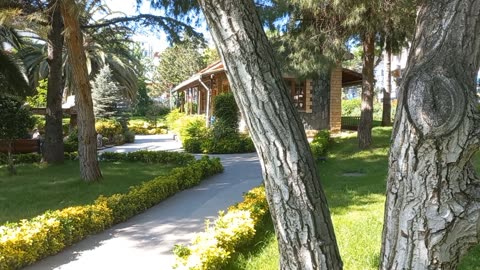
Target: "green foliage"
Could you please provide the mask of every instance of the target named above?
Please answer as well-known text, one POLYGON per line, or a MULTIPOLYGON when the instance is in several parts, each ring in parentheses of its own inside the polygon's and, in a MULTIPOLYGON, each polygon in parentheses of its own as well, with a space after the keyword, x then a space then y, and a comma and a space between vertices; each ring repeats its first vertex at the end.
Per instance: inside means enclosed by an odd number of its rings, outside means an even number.
POLYGON ((72 129, 68 136, 64 139, 64 152, 69 153, 78 151, 78 130, 79 129, 75 128, 73 129, 72 129))
POLYGON ((263 187, 257 187, 246 193, 243 201, 230 207, 227 213, 219 212, 219 216, 211 226, 210 221, 206 222, 206 230, 196 236, 191 245, 187 246, 179 245, 175 245, 174 252, 176 256, 177 268, 184 269, 207 270, 224 269, 231 259, 233 254, 239 249, 248 245, 252 244, 256 231, 264 218, 269 214, 265 191, 263 187))
POLYGON ((119 121, 118 121, 114 119, 103 119, 105 120, 100 120, 96 121, 95 126, 95 128, 96 132, 100 134, 104 137, 108 138, 110 142, 114 142, 114 136, 123 134, 122 133, 122 127, 119 121))
POLYGON ((100 155, 100 160, 112 162, 117 161, 142 162, 151 164, 156 163, 166 164, 185 165, 190 163, 194 161, 195 159, 193 155, 187 153, 175 152, 153 151, 146 151, 142 150, 142 151, 129 152, 125 153, 105 152, 100 155))
POLYGON ((148 108, 146 112, 146 116, 148 120, 152 123, 155 128, 159 119, 160 118, 166 115, 170 112, 170 109, 163 105, 158 103, 152 103, 148 108))
POLYGON ((157 127, 156 127, 149 122, 146 121, 141 119, 136 119, 134 120, 130 120, 128 123, 128 129, 136 134, 141 135, 167 134, 168 130, 167 126, 163 125, 163 124, 159 126, 159 124, 157 121, 157 127))
MULTIPOLYGON (((3 43, 0 36, 0 43, 2 43, 0 46, 0 63, 3 63, 0 66, 0 95, 22 96, 23 97, 27 96, 31 91, 25 71, 22 65, 17 57, 13 54, 2 49, 3 43)), ((4 28, 1 25, 0 28, 4 28)))
POLYGON ((129 103, 120 90, 119 86, 112 79, 112 72, 109 66, 105 65, 100 71, 97 75, 92 83, 92 97, 94 108, 95 118, 105 118, 122 117, 129 108, 129 103))
POLYGON ((317 159, 326 155, 328 146, 330 141, 330 134, 328 130, 320 130, 314 137, 311 143, 310 144, 311 151, 314 158, 317 159))
POLYGON ((235 131, 238 129, 239 115, 239 111, 234 98, 233 93, 229 92, 215 96, 213 102, 215 121, 214 126, 214 130, 217 123, 221 126, 221 129, 225 129, 229 128, 235 131))
POLYGON ((175 43, 160 54, 160 62, 158 68, 158 76, 159 74, 161 92, 166 92, 173 86, 185 80, 206 66, 201 55, 198 50, 200 45, 197 41, 187 37, 186 40, 180 43, 175 43))
POLYGON ((203 61, 205 63, 205 67, 206 66, 210 65, 220 60, 220 57, 218 52, 216 48, 214 47, 209 47, 204 50, 202 55, 203 61))
POLYGON ((137 101, 134 108, 134 115, 139 116, 146 116, 147 112, 149 109, 153 104, 153 102, 149 96, 147 92, 147 89, 146 84, 144 80, 139 80, 138 83, 137 101))
MULTIPOLYGON (((14 164, 24 164, 37 163, 41 162, 42 157, 41 154, 35 153, 26 153, 24 154, 16 154, 12 155, 12 157, 14 164)), ((69 152, 71 153, 65 153, 64 155, 64 159, 67 160, 76 160, 78 157, 78 153, 73 151, 69 152)), ((0 153, 0 165, 4 165, 8 164, 8 155, 4 153, 0 153)))
POLYGON ((0 139, 6 140, 10 140, 24 137, 28 136, 28 131, 34 127, 35 121, 30 112, 27 108, 23 107, 22 102, 14 98, 9 97, 0 95, 0 114, 2 118, 0 122, 0 139))
POLYGON ((134 143, 135 139, 135 134, 134 132, 129 130, 130 131, 126 131, 123 135, 124 135, 125 143, 134 143))
POLYGON ((48 80, 44 79, 40 81, 36 89, 36 94, 33 96, 28 96, 26 99, 27 103, 32 107, 38 108, 45 107, 46 107, 47 101, 47 96, 48 80))
MULTIPOLYGON (((346 100, 342 100, 342 116, 356 116, 356 117, 360 116, 361 112, 361 101, 360 97, 355 99, 346 100)), ((373 118, 377 120, 381 120, 382 116, 383 104, 377 101, 374 101, 373 108, 373 118)), ((396 102, 391 102, 392 108, 392 117, 394 117, 396 109, 396 102)))
POLYGON ((223 167, 218 159, 212 159, 203 156, 200 160, 192 161, 184 167, 173 170, 169 175, 160 176, 132 188, 126 193, 107 196, 100 196, 93 204, 73 207, 46 213, 30 220, 25 220, 18 223, 11 223, 0 227, 0 269, 17 269, 30 264, 42 258, 56 253, 89 235, 103 230, 114 224, 125 220, 136 214, 141 212, 184 188, 197 184, 206 177, 222 171, 223 167))

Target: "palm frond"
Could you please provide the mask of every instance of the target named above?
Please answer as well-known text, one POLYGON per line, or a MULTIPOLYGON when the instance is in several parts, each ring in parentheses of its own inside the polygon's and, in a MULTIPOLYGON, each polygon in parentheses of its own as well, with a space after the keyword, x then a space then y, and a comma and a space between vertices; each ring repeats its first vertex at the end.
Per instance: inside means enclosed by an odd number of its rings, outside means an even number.
POLYGON ((0 93, 4 94, 24 97, 28 95, 31 91, 27 78, 19 60, 12 54, 8 52, 0 50, 0 93))

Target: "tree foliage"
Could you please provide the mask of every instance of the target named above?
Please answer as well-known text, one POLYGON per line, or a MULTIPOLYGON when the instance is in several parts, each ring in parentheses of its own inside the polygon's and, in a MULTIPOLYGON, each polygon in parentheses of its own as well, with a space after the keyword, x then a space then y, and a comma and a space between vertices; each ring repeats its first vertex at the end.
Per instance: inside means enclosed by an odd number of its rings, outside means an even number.
POLYGON ((186 40, 180 43, 176 43, 160 54, 160 62, 158 68, 160 88, 165 92, 173 86, 185 80, 200 70, 205 67, 204 59, 199 51, 201 46, 197 41, 187 38, 186 40))
POLYGON ((116 82, 113 81, 111 69, 107 65, 102 68, 98 74, 92 82, 92 95, 95 117, 98 118, 110 118, 121 115, 123 111, 123 107, 127 105, 127 102, 123 96, 119 87, 116 82))

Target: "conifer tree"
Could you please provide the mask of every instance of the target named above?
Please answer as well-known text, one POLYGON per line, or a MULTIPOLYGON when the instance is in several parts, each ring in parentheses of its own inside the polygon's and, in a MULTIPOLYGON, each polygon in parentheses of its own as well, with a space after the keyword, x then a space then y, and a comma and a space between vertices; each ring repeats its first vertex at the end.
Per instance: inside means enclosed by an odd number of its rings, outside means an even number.
POLYGON ((111 118, 118 115, 120 113, 119 109, 119 105, 124 99, 117 83, 112 80, 112 73, 110 67, 106 64, 100 71, 97 75, 92 83, 92 96, 94 108, 94 113, 96 118, 111 118))

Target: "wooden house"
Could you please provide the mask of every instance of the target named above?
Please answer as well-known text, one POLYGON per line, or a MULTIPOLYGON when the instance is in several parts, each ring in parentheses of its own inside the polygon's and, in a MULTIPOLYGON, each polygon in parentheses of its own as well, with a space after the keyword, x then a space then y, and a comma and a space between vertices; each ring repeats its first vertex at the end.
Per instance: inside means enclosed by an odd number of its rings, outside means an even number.
MULTIPOLYGON (((300 80, 292 76, 284 75, 285 82, 290 90, 291 95, 294 105, 298 110, 307 132, 323 129, 329 129, 334 132, 340 131, 341 125, 341 105, 342 87, 351 86, 361 84, 362 80, 362 75, 354 71, 339 67, 331 71, 330 81, 322 86, 316 86, 314 80, 300 80)), ((231 91, 222 61, 219 61, 210 65, 176 86, 172 90, 172 95, 175 100, 175 105, 182 111, 193 114, 205 114, 208 120, 212 114, 212 99, 217 95, 231 91)))

